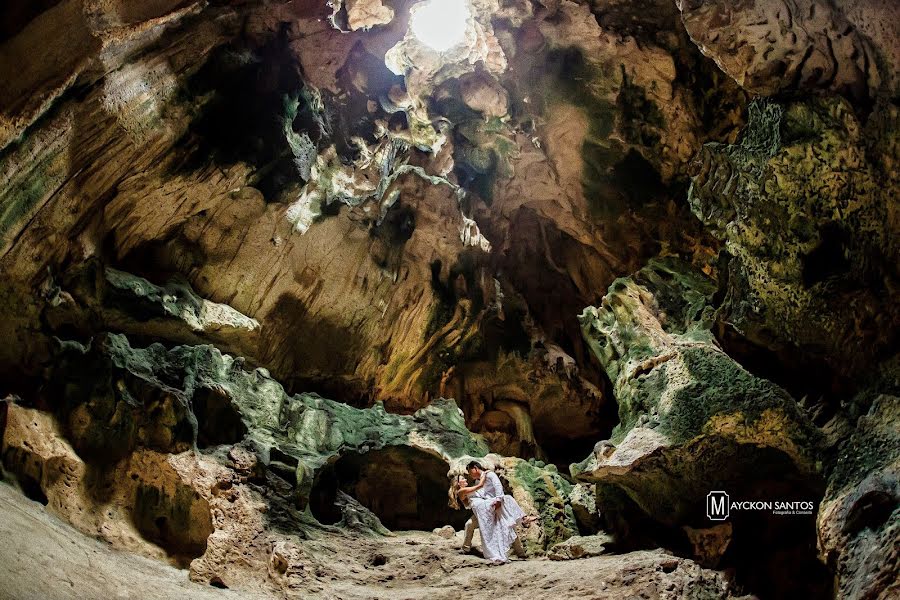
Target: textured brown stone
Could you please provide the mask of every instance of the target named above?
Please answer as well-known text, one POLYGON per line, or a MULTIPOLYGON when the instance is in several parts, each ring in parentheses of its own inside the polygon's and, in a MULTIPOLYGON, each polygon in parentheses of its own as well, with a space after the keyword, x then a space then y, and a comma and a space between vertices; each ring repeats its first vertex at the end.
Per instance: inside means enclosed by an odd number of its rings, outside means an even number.
POLYGON ((899 256, 897 198, 900 185, 895 169, 900 151, 896 143, 900 114, 892 104, 879 105, 864 128, 848 102, 839 97, 784 103, 761 101, 751 104, 749 125, 740 142, 732 145, 708 144, 698 158, 698 171, 688 195, 692 210, 724 244, 731 257, 726 274, 725 320, 749 339, 765 347, 789 353, 798 347, 828 363, 838 373, 854 372, 878 362, 894 350, 900 314, 890 292, 897 278, 895 257, 899 256))
POLYGON ((713 282, 683 263, 669 260, 652 262, 632 276, 615 281, 599 307, 588 307, 581 317, 585 336, 613 383, 621 421, 608 441, 598 443, 588 458, 570 468, 578 480, 618 485, 651 517, 670 526, 697 523, 703 516, 706 493, 712 489, 728 489, 735 493, 748 493, 766 480, 797 474, 814 482, 817 432, 789 394, 769 381, 751 375, 719 349, 711 333, 713 282))
POLYGON ((733 527, 731 523, 722 523, 712 527, 696 529, 686 525, 684 529, 694 549, 694 558, 698 563, 710 568, 716 568, 731 542, 733 527))
POLYGON ((678 3, 688 33, 704 53, 714 59, 719 66, 747 90, 757 94, 770 95, 786 90, 827 89, 859 99, 872 98, 885 87, 891 95, 897 93, 896 73, 898 50, 897 34, 898 10, 896 4, 877 0, 858 2, 828 2, 820 0, 802 0, 795 2, 748 1, 736 3, 719 0, 682 0, 678 3))

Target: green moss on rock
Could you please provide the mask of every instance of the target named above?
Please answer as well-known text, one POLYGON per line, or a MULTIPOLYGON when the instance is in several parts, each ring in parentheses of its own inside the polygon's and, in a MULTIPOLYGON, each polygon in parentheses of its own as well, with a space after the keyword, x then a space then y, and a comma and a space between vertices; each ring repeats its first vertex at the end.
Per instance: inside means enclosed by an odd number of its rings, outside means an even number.
POLYGON ((514 469, 506 471, 506 476, 511 485, 518 486, 527 492, 538 511, 544 535, 537 539, 525 537, 526 550, 532 553, 540 553, 578 533, 577 523, 569 499, 574 486, 555 471, 528 461, 517 461, 514 469))
POLYGON ((675 259, 655 260, 630 277, 614 281, 599 308, 589 307, 581 316, 584 337, 610 377, 619 407, 620 422, 610 440, 601 441, 586 460, 570 467, 577 479, 618 486, 644 511, 656 520, 672 525, 698 518, 708 489, 752 489, 754 480, 788 477, 807 478, 815 488, 816 457, 820 441, 816 431, 789 394, 771 382, 751 375, 719 348, 711 334, 715 313, 712 301, 716 288, 711 280, 687 264, 675 259), (722 488, 708 487, 717 481, 722 488))
POLYGON ((689 193, 690 208, 715 236, 722 240, 730 257, 722 309, 725 319, 757 345, 792 352, 796 348, 815 359, 826 361, 839 373, 851 374, 884 358, 896 345, 900 311, 889 290, 897 288, 895 263, 899 252, 892 207, 900 191, 900 179, 892 167, 900 158, 900 149, 895 142, 900 125, 900 110, 889 104, 878 104, 865 125, 859 121, 850 104, 836 96, 789 102, 759 99, 749 105, 747 128, 738 144, 709 143, 703 148, 689 193))
POLYGON ((464 455, 483 456, 488 451, 484 441, 467 430, 461 412, 452 400, 439 400, 408 417, 387 413, 380 403, 369 409, 359 409, 312 394, 289 395, 263 368, 250 372, 243 370, 243 361, 224 354, 212 346, 179 346, 169 349, 157 343, 144 348, 133 348, 124 335, 104 334, 86 347, 70 343, 61 350, 52 378, 58 395, 65 400, 58 408, 72 425, 73 442, 77 450, 108 461, 123 457, 138 446, 149 446, 162 451, 174 451, 195 445, 200 431, 210 425, 194 413, 201 396, 208 405, 210 396, 223 398, 243 423, 246 437, 229 441, 252 445, 266 464, 276 460, 296 471, 299 501, 304 504, 317 470, 343 453, 362 453, 394 446, 407 446, 446 460, 464 455))

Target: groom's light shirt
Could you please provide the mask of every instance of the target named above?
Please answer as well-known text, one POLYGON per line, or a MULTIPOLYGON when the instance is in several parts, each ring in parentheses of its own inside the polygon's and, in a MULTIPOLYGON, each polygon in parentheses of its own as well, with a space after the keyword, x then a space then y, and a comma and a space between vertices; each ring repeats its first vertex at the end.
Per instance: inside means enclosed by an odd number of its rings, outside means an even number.
POLYGON ((504 494, 503 488, 498 476, 493 471, 485 471, 486 475, 485 485, 471 494, 469 498, 477 498, 488 499, 502 497, 504 494))
POLYGON ((497 474, 492 471, 487 471, 486 476, 486 481, 484 487, 483 486, 484 493, 483 497, 490 498, 502 497, 504 494, 503 487, 497 474))

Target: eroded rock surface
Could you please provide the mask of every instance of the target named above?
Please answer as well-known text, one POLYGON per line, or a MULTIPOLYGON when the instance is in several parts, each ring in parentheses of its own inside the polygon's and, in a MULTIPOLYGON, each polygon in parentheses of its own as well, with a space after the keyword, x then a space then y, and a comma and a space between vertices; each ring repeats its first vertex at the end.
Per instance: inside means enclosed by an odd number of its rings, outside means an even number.
POLYGON ((748 127, 738 145, 708 144, 698 160, 699 174, 694 178, 689 197, 692 209, 724 243, 728 255, 724 321, 740 333, 759 344, 776 350, 798 348, 829 363, 837 372, 851 373, 879 361, 894 346, 900 315, 891 292, 897 281, 898 236, 897 195, 900 188, 896 174, 898 117, 896 106, 886 105, 877 109, 864 128, 845 99, 831 98, 784 104, 760 100, 750 106, 748 127))
POLYGON ((317 470, 344 454, 362 454, 402 446, 444 461, 464 455, 483 455, 488 450, 482 441, 466 431, 461 412, 452 401, 438 401, 411 416, 390 415, 379 405, 371 409, 359 409, 311 394, 290 395, 263 370, 243 371, 241 362, 211 346, 179 346, 170 350, 159 344, 134 349, 123 335, 112 334, 94 339, 88 348, 71 343, 64 346, 51 379, 55 382, 50 402, 54 400, 76 449, 84 455, 110 463, 142 446, 165 452, 178 452, 196 446, 205 447, 243 442, 250 445, 270 467, 273 461, 293 475, 301 508, 305 506, 317 470))
POLYGON ((380 407, 360 410, 312 395, 290 396, 262 371, 244 372, 237 361, 210 346, 133 349, 123 336, 110 335, 85 348, 72 344, 64 348, 53 377, 58 386, 48 391, 47 401, 61 419, 61 428, 50 414, 9 405, 6 413, 2 464, 32 496, 42 500, 84 532, 101 537, 117 547, 192 567, 193 577, 205 581, 260 580, 266 582, 267 540, 281 540, 276 532, 321 527, 313 518, 358 532, 385 533, 378 516, 394 527, 430 529, 433 523, 462 525, 466 515, 445 509, 450 457, 485 453, 485 444, 465 430, 460 412, 452 402, 437 403, 410 417, 390 415, 380 407), (261 568, 258 574, 229 574, 233 550, 249 537, 259 538, 252 569, 261 568), (412 494, 397 498, 382 484, 411 485, 412 494), (353 493, 358 500, 342 501, 344 490, 353 493), (255 491, 267 485, 269 501, 255 491), (204 455, 196 454, 196 447, 208 449, 204 455))
POLYGON ((756 470, 756 478, 778 477, 778 473, 759 473, 757 461, 747 458, 747 452, 774 453, 783 456, 779 469, 795 470, 810 477, 815 471, 816 436, 813 428, 792 398, 780 388, 745 371, 717 346, 710 330, 713 316, 712 296, 715 291, 711 281, 685 264, 670 260, 653 262, 633 276, 615 281, 599 308, 588 308, 582 316, 585 335, 613 381, 622 421, 609 441, 599 443, 587 460, 572 467, 573 475, 587 481, 619 483, 646 512, 668 524, 683 523, 706 504, 701 500, 709 489, 732 488, 756 470))
POLYGON ((0 504, 4 516, 0 529, 7 543, 3 544, 0 578, 4 593, 11 597, 24 598, 36 596, 60 600, 77 595, 81 597, 162 598, 175 597, 197 599, 244 598, 258 599, 268 597, 253 590, 225 590, 190 581, 184 571, 154 560, 113 550, 104 542, 92 539, 60 520, 38 504, 22 497, 17 490, 4 483, 0 483, 0 504), (60 580, 66 582, 65 588, 59 585, 60 580))
MULTIPOLYGON (((708 257, 710 240, 697 230, 679 198, 681 172, 701 142, 732 138, 741 119, 742 94, 724 77, 714 95, 695 94, 692 78, 719 77, 688 40, 672 6, 660 5, 646 32, 640 15, 625 4, 605 8, 602 27, 588 7, 566 2, 536 10, 529 2, 501 6, 487 0, 473 6, 471 52, 485 64, 450 57, 423 76, 424 63, 391 74, 384 60, 402 38, 415 56, 422 49, 407 34, 407 8, 375 2, 336 3, 331 21, 326 8, 300 3, 219 3, 193 18, 194 5, 180 6, 161 20, 139 11, 128 18, 142 26, 121 30, 123 48, 84 55, 85 72, 63 62, 52 67, 79 81, 76 95, 69 84, 53 90, 54 104, 41 105, 38 125, 17 103, 10 106, 17 124, 3 153, 4 269, 12 275, 2 290, 6 297, 41 297, 92 259, 161 285, 179 276, 207 301, 229 306, 259 323, 258 340, 186 339, 173 332, 152 332, 175 343, 215 342, 252 360, 298 391, 312 389, 365 406, 382 399, 390 410, 413 411, 442 395, 456 395, 470 426, 485 434, 498 451, 566 463, 610 427, 614 408, 604 398, 603 376, 591 362, 570 315, 599 300, 595 284, 632 271, 658 247, 639 240, 648 229, 666 245, 708 257), (504 394, 493 394, 485 374, 508 371, 504 394), (660 227, 651 216, 659 207, 671 217, 660 227), (587 89, 564 88, 590 79, 587 89)), ((8 304, 5 332, 27 341, 5 349, 4 363, 24 365, 13 377, 35 378, 52 347, 44 322, 45 306, 8 304)), ((47 10, 21 33, 31 39, 31 28, 62 17, 47 10)))
MULTIPOLYGON (((621 540, 640 539, 642 529, 651 541, 671 536, 669 543, 684 543, 686 550, 708 565, 716 561, 727 546, 712 550, 689 529, 708 529, 707 494, 714 490, 726 490, 732 499, 779 499, 785 496, 817 497, 822 487, 817 459, 821 445, 819 433, 792 397, 777 385, 749 373, 720 349, 711 332, 715 313, 712 301, 716 287, 703 273, 678 260, 653 261, 632 276, 615 281, 600 307, 589 307, 582 315, 585 337, 610 376, 619 405, 621 422, 609 440, 600 441, 587 459, 570 467, 575 479, 598 483, 598 509, 621 540)), ((788 580, 772 580, 775 564, 758 554, 758 549, 786 542, 785 553, 797 552, 795 585, 802 587, 803 577, 817 578, 819 566, 801 549, 812 537, 812 511, 795 521, 795 537, 777 542, 779 524, 766 514, 734 513, 730 519, 735 525, 735 536, 747 545, 733 550, 750 576, 769 581, 762 586, 791 586, 788 580)))
POLYGON ((104 329, 183 343, 212 342, 224 350, 252 358, 258 355, 260 324, 227 305, 211 302, 198 296, 186 282, 177 280, 158 286, 141 277, 89 262, 84 268, 67 275, 62 282, 48 280, 48 306, 44 313, 44 317, 52 330, 74 329, 88 333, 104 329))
MULTIPOLYGON (((357 600, 397 596, 447 598, 482 598, 484 593, 533 595, 551 593, 556 597, 575 599, 587 595, 612 600, 634 589, 668 600, 699 593, 708 598, 725 599, 741 597, 721 574, 657 550, 586 559, 569 563, 542 561, 516 561, 501 570, 483 565, 477 557, 458 555, 454 543, 429 533, 405 534, 391 545, 377 539, 327 535, 310 544, 316 551, 333 553, 332 567, 311 563, 298 542, 274 543, 270 565, 272 577, 292 583, 277 591, 264 586, 240 586, 233 580, 227 580, 240 589, 222 589, 227 583, 218 579, 214 587, 188 581, 183 572, 140 557, 122 555, 101 542, 90 540, 23 497, 7 485, 0 483, 0 505, 8 518, 0 522, 0 528, 8 542, 0 548, 0 580, 13 595, 35 592, 50 600, 70 598, 73 591, 86 597, 161 598, 247 598, 256 599, 344 597, 357 600), (478 590, 473 590, 470 582, 474 573, 482 583, 478 590), (57 586, 58 580, 68 581, 66 590, 57 586)), ((246 562, 246 554, 234 558, 246 562)))
POLYGON ((877 0, 858 2, 807 0, 785 2, 749 1, 736 4, 721 0, 680 0, 678 4, 686 29, 704 53, 713 58, 720 67, 746 89, 757 94, 768 95, 787 90, 808 89, 828 89, 859 99, 871 98, 884 88, 896 95, 899 44, 897 36, 898 9, 894 3, 877 0))
MULTIPOLYGON (((485 592, 497 595, 724 597, 738 593, 727 577, 762 597, 824 597, 836 595, 886 595, 896 568, 892 438, 896 390, 879 377, 897 342, 898 7, 890 1, 471 0, 465 4, 463 40, 440 52, 410 29, 423 2, 374 0, 86 1, 12 2, 0 13, 0 337, 0 394, 17 396, 0 407, 5 472, 25 493, 82 531, 120 548, 186 567, 195 581, 282 597, 430 596, 467 597, 477 559, 454 554, 464 514, 446 509, 447 477, 472 456, 488 462, 536 523, 523 532, 530 561, 476 574, 485 592), (782 519, 741 513, 719 527, 703 516, 704 495, 716 485, 743 499, 787 497, 818 503, 820 564, 815 561, 813 516, 782 519), (698 562, 654 552, 549 563, 536 559, 555 548, 563 558, 661 546, 698 562), (587 456, 574 479, 556 468, 587 456)), ((172 578, 137 568, 163 596, 172 578)), ((72 573, 72 588, 103 583, 72 573)))
POLYGON ((868 405, 868 412, 858 417, 851 434, 840 441, 831 467, 826 494, 819 511, 817 521, 819 550, 826 562, 834 568, 838 579, 838 594, 843 597, 889 597, 899 591, 895 574, 900 566, 898 548, 900 537, 900 486, 900 399, 897 394, 896 364, 882 378, 883 394, 876 391, 882 386, 874 385, 854 400, 854 404, 861 408, 868 405))
POLYGON ((598 556, 608 552, 607 548, 614 543, 613 538, 608 535, 594 535, 590 536, 574 536, 552 547, 548 555, 551 561, 568 560, 598 556))

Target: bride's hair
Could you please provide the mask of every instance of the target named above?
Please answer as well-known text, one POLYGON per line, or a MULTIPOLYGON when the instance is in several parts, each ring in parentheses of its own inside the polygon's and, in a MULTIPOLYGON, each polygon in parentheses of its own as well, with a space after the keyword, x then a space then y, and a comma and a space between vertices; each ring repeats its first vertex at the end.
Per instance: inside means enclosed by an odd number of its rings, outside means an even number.
POLYGON ((455 476, 452 481, 450 487, 448 491, 448 505, 455 510, 460 510, 460 505, 459 501, 458 494, 460 487, 459 477, 455 476))

